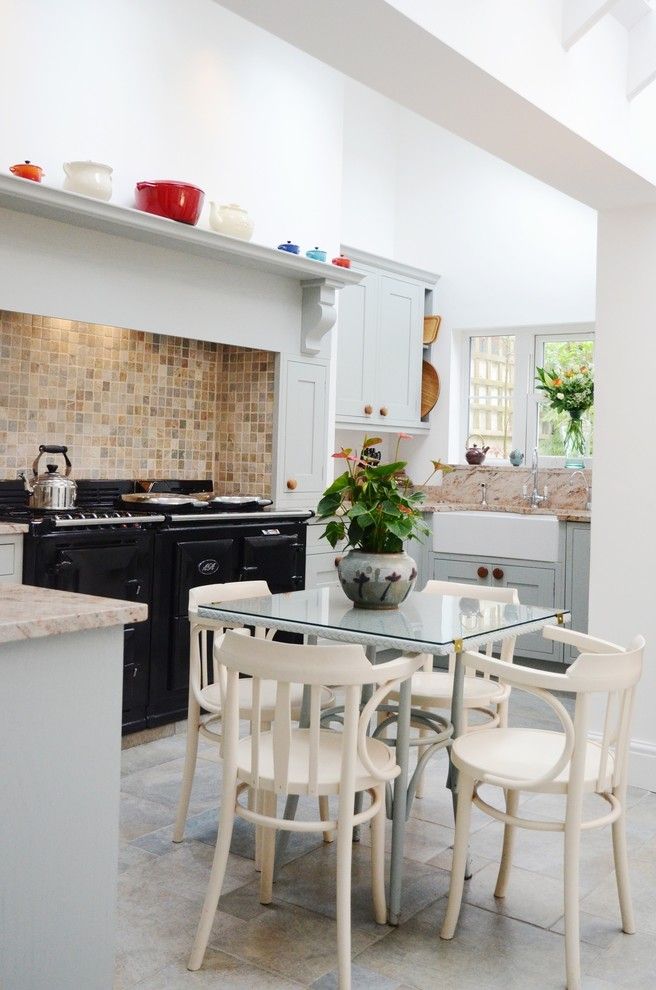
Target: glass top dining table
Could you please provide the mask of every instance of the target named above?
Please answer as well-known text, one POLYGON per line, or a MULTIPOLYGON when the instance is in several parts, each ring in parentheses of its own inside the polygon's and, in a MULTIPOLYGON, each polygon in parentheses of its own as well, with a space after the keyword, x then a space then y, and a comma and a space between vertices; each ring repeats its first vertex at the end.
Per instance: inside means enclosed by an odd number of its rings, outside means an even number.
MULTIPOLYGON (((476 650, 503 639, 537 631, 547 625, 566 621, 569 612, 554 607, 503 603, 458 596, 416 592, 399 608, 386 610, 357 609, 345 597, 340 586, 305 590, 199 606, 197 615, 215 622, 217 627, 245 625, 305 634, 312 643, 319 637, 346 643, 363 645, 371 662, 375 664, 377 651, 389 649, 440 656, 455 655, 453 675, 451 718, 454 739, 462 731, 464 670, 460 655, 467 650, 476 650)), ((390 871, 389 922, 398 925, 401 915, 405 824, 413 791, 408 789, 411 709, 411 684, 408 680, 401 685, 399 693, 396 736, 396 760, 402 771, 394 782, 392 843, 390 871)), ((456 796, 457 777, 452 767, 448 784, 456 796)), ((481 592, 480 587, 472 587, 473 592, 481 592)))

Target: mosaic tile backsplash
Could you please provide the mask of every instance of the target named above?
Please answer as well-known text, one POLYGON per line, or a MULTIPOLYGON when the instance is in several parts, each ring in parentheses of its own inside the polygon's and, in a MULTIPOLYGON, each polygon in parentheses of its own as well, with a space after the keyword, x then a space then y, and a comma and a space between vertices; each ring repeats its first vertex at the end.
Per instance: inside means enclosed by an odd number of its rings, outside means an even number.
POLYGON ((40 443, 68 444, 74 476, 92 478, 210 478, 226 493, 270 493, 274 389, 274 354, 216 343, 0 311, 0 478, 14 478, 17 470, 31 465, 40 443))

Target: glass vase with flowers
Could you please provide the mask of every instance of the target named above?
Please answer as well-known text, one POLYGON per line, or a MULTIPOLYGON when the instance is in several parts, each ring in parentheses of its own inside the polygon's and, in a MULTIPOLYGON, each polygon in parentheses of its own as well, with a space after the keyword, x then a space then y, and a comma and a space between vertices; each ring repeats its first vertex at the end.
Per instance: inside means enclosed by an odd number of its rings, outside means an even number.
MULTIPOLYGON (((399 433, 394 457, 389 463, 381 463, 368 449, 382 442, 380 437, 365 437, 358 454, 351 448, 344 448, 332 455, 335 459, 344 461, 346 468, 325 491, 317 509, 317 517, 328 521, 322 536, 334 547, 344 541, 348 552, 337 562, 340 583, 348 598, 358 607, 376 609, 396 608, 407 598, 415 584, 417 573, 416 563, 404 550, 404 541, 425 536, 430 532, 423 519, 422 504, 426 498, 424 492, 415 488, 404 473, 407 462, 399 459, 400 442, 413 439, 409 434, 399 433)), ((437 471, 454 470, 438 461, 432 461, 433 469, 423 484, 427 483, 437 471)))
POLYGON ((586 440, 583 427, 583 414, 594 405, 594 382, 592 364, 583 364, 566 368, 553 368, 537 367, 536 372, 537 388, 543 392, 547 398, 549 406, 557 412, 567 414, 563 439, 565 450, 565 467, 580 469, 585 467, 586 440))

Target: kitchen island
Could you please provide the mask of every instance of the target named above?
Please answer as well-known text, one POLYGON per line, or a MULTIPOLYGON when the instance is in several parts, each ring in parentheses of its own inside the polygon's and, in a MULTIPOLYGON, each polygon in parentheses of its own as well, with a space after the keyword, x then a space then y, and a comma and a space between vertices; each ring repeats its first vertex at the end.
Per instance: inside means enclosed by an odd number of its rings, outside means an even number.
POLYGON ((146 605, 9 583, 0 588, 0 807, 0 986, 5 990, 63 990, 77 986, 90 990, 112 987, 117 866, 123 660, 123 625, 147 619, 146 605))

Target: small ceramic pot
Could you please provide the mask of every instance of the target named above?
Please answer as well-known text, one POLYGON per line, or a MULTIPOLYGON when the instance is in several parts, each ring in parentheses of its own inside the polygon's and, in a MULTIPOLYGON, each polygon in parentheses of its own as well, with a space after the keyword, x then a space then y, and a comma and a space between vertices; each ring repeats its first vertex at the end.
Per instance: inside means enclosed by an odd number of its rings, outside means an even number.
POLYGON ((135 204, 137 209, 159 216, 190 225, 197 224, 202 209, 204 198, 204 192, 197 187, 190 184, 171 180, 137 181, 135 192, 135 204))
POLYGON ((326 261, 327 254, 326 251, 322 250, 317 247, 306 251, 306 257, 317 261, 324 262, 326 261))
POLYGON ((351 260, 344 255, 340 255, 332 259, 332 264, 339 267, 347 268, 351 268, 351 260))
POLYGON ((18 177, 28 179, 33 181, 40 182, 45 173, 41 167, 32 163, 28 159, 23 163, 15 164, 10 167, 10 172, 18 177))
POLYGON ((285 242, 285 243, 278 245, 278 250, 285 251, 296 255, 300 254, 300 247, 290 241, 285 242))
POLYGON ((510 452, 509 457, 510 463, 514 466, 521 466, 524 459, 524 455, 519 449, 515 449, 510 452))
POLYGON ((246 210, 236 204, 220 205, 211 201, 209 222, 212 229, 221 234, 248 241, 252 237, 254 230, 254 224, 246 210))
POLYGON ((338 563, 338 574, 343 591, 356 607, 372 609, 395 609, 408 597, 414 586, 417 576, 416 562, 406 552, 379 554, 351 550, 338 563))
POLYGON ((65 190, 108 202, 112 194, 112 176, 113 170, 110 166, 90 161, 75 161, 64 163, 63 168, 66 176, 63 186, 65 190))

